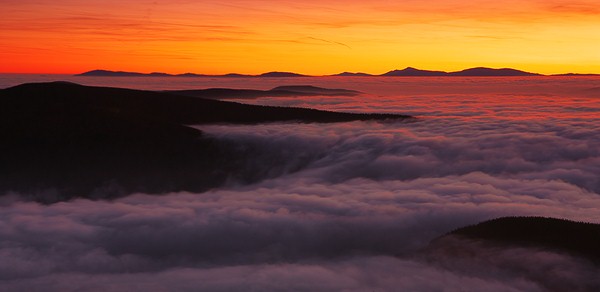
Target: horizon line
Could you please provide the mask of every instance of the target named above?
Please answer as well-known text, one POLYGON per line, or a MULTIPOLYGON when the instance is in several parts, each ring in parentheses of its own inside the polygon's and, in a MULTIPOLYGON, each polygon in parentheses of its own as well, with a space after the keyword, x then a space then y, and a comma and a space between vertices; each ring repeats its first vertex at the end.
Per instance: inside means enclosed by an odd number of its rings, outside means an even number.
MULTIPOLYGON (((215 77, 231 75, 240 75, 240 77, 269 77, 267 76, 261 76, 271 73, 292 74, 304 77, 345 77, 338 75, 347 74, 361 75, 366 75, 363 77, 412 77, 410 76, 388 76, 384 75, 397 71, 401 72, 405 71, 414 70, 417 72, 432 72, 444 74, 449 74, 448 77, 470 77, 464 76, 450 75, 452 74, 474 69, 493 70, 497 71, 502 70, 511 70, 528 74, 532 74, 529 76, 559 76, 596 75, 600 75, 600 73, 582 73, 573 71, 564 73, 556 73, 548 74, 526 71, 519 69, 508 67, 489 67, 481 66, 471 67, 455 71, 447 71, 435 69, 421 69, 409 66, 402 69, 395 69, 380 73, 369 73, 361 71, 343 71, 338 73, 318 75, 300 73, 293 71, 277 70, 273 70, 255 74, 249 73, 241 73, 233 72, 216 74, 188 72, 178 73, 171 73, 159 71, 128 71, 122 70, 94 69, 76 73, 60 73, 38 72, 0 72, 0 74, 20 74, 43 75, 69 75, 85 77, 94 77, 82 75, 87 73, 91 73, 95 71, 104 71, 108 73, 123 74, 130 74, 149 75, 147 76, 129 76, 132 77, 149 77, 153 74, 158 75, 167 75, 163 77, 184 77, 181 75, 198 75, 198 77, 215 77)), ((444 76, 412 76, 415 77, 446 77, 444 76)), ((489 76, 492 77, 512 77, 510 76, 489 76)), ((96 76, 99 77, 111 77, 109 76, 96 76)), ((126 77, 124 76, 113 76, 116 77, 126 77)))

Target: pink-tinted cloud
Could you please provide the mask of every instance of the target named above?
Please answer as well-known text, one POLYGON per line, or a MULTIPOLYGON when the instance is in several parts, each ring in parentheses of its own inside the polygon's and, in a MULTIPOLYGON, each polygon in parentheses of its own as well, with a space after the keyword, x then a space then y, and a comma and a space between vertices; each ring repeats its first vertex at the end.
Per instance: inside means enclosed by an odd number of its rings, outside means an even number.
MULTIPOLYGON (((239 153, 251 158, 239 166, 241 175, 232 175, 223 187, 199 194, 181 192, 156 196, 137 194, 110 201, 76 200, 46 205, 25 201, 17 194, 3 196, 0 205, 0 279, 2 286, 23 290, 36 289, 125 290, 139 284, 158 291, 172 289, 234 290, 240 288, 274 290, 292 287, 302 290, 397 290, 454 290, 542 291, 552 286, 564 291, 598 286, 598 269, 582 259, 541 249, 503 248, 488 249, 472 242, 459 244, 481 257, 457 257, 442 253, 422 254, 430 240, 456 228, 499 216, 518 215, 548 216, 600 223, 600 149, 600 126, 598 96, 590 96, 589 89, 599 87, 595 78, 574 79, 546 78, 515 78, 413 79, 391 78, 343 79, 301 79, 305 82, 329 82, 330 87, 349 87, 369 93, 355 97, 317 97, 267 98, 254 102, 282 105, 308 105, 328 109, 419 114, 416 122, 316 124, 216 125, 199 127, 212 138, 237 144, 239 153), (244 182, 245 174, 261 178, 252 185, 244 182)), ((278 83, 297 83, 299 79, 232 80, 192 79, 171 82, 188 86, 226 84, 230 86, 262 88, 278 83)))

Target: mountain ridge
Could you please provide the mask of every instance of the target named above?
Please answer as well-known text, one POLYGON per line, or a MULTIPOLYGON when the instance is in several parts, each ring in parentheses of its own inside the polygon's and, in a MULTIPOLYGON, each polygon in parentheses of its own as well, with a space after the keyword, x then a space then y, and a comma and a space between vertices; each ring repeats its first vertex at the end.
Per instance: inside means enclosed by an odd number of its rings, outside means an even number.
POLYGON ((254 75, 250 74, 231 73, 223 74, 204 74, 192 73, 172 74, 161 72, 156 72, 146 73, 126 71, 114 71, 101 69, 97 69, 77 74, 74 76, 111 77, 203 77, 226 78, 283 78, 336 76, 345 77, 507 77, 532 76, 600 76, 600 74, 582 73, 542 74, 533 72, 529 72, 512 68, 500 68, 478 67, 469 68, 457 71, 424 70, 412 67, 407 67, 403 69, 396 69, 380 74, 372 74, 361 72, 343 72, 335 74, 325 75, 309 75, 292 72, 278 71, 272 71, 254 75))
POLYGON ((361 94, 359 91, 336 88, 325 88, 307 85, 289 85, 287 86, 278 86, 269 90, 242 89, 220 88, 195 89, 187 90, 177 90, 163 91, 163 92, 186 96, 197 97, 208 99, 253 99, 261 97, 282 97, 305 96, 353 96, 361 94))
MULTIPOLYGON (((236 142, 212 137, 189 125, 219 124, 302 123, 325 123, 359 121, 386 121, 412 119, 410 116, 395 114, 372 114, 346 113, 302 108, 253 105, 188 96, 174 93, 109 87, 85 86, 70 82, 25 83, 0 90, 0 164, 0 197, 13 192, 28 200, 51 203, 82 197, 93 199, 112 199, 138 192, 157 194, 181 191, 202 192, 221 185, 232 179, 241 183, 253 183, 269 177, 278 166, 274 163, 272 167, 262 168, 253 163, 254 153, 242 150, 236 142)), ((279 90, 293 89, 297 91, 328 90, 307 86, 279 87, 279 90)), ((299 163, 297 170, 305 164, 299 163)))

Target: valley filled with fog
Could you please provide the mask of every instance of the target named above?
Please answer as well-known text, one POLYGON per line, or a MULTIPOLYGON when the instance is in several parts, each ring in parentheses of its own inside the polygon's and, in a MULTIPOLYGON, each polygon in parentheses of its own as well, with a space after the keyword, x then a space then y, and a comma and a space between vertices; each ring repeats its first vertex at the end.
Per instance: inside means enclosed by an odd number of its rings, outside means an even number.
POLYGON ((509 291, 579 290, 600 286, 599 267, 579 257, 533 248, 482 249, 477 242, 463 242, 478 251, 471 257, 455 258, 439 250, 427 250, 430 241, 460 227, 503 216, 545 216, 600 224, 600 79, 552 77, 450 78, 240 78, 161 78, 151 82, 143 78, 64 78, 83 84, 156 90, 218 88, 270 89, 282 85, 310 85, 361 91, 355 96, 285 96, 234 100, 248 104, 303 107, 358 113, 388 113, 412 115, 416 119, 330 123, 277 122, 251 125, 212 124, 191 126, 202 131, 204 136, 232 145, 237 157, 245 157, 222 185, 202 193, 183 191, 160 194, 135 193, 111 200, 75 199, 46 205, 22 199, 18 191, 0 196, 0 283, 11 290, 29 290, 33 287, 59 291, 84 290, 123 291, 146 288, 158 291, 300 290, 313 291, 346 290, 350 291, 379 290, 457 291, 464 290, 509 291))

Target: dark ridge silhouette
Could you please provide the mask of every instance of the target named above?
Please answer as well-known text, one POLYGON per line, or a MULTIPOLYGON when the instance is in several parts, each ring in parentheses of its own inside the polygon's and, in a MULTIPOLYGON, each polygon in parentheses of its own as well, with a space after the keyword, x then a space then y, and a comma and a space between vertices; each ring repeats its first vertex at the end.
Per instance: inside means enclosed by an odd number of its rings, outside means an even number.
POLYGON ((432 244, 441 242, 446 238, 450 236, 457 236, 465 238, 480 240, 495 244, 514 246, 521 246, 548 249, 564 252, 583 257, 600 265, 600 224, 596 224, 583 222, 577 222, 561 219, 542 217, 504 217, 487 221, 474 225, 455 230, 433 241, 432 244))
POLYGON ((163 77, 170 76, 172 75, 162 72, 153 72, 148 74, 149 76, 158 77, 163 77))
POLYGON ((273 97, 292 96, 299 95, 299 93, 292 92, 286 91, 275 91, 271 90, 267 91, 262 90, 242 89, 216 88, 208 88, 210 89, 188 90, 180 90, 164 91, 164 92, 178 95, 211 99, 254 99, 262 97, 273 97))
MULTIPOLYGON (((133 72, 120 71, 100 70, 94 70, 78 74, 74 76, 81 76, 104 77, 220 77, 220 75, 216 76, 191 73, 176 74, 171 74, 160 72, 145 73, 133 72)), ((225 77, 225 75, 221 75, 225 77)))
POLYGON ((573 77, 577 77, 579 76, 584 77, 588 77, 600 76, 600 74, 584 73, 566 73, 562 74, 554 74, 550 76, 558 76, 573 77))
POLYGON ((231 73, 219 75, 199 74, 192 73, 176 74, 171 74, 159 72, 147 73, 132 72, 120 71, 98 70, 93 70, 78 74, 74 76, 83 76, 106 77, 229 77, 233 78, 254 77, 306 77, 309 75, 305 75, 291 72, 269 72, 258 75, 248 75, 235 73, 231 73))
POLYGON ((500 69, 496 69, 481 67, 466 69, 461 71, 453 72, 436 71, 422 70, 410 67, 408 67, 402 70, 395 70, 385 73, 379 76, 389 76, 408 77, 412 76, 421 77, 452 76, 469 76, 474 77, 497 76, 539 76, 540 74, 531 73, 513 69, 506 68, 500 69))
MULTIPOLYGON (((184 77, 202 77, 207 75, 203 75, 192 73, 182 73, 184 74, 179 74, 175 76, 184 77)), ((170 76, 172 75, 167 75, 170 76)))
POLYGON ((309 75, 305 75, 291 72, 269 72, 265 73, 258 75, 258 77, 306 77, 309 75))
POLYGON ((496 69, 480 67, 473 68, 467 69, 460 71, 448 73, 448 75, 453 76, 471 76, 475 77, 496 76, 500 77, 503 76, 540 76, 541 74, 527 72, 519 70, 513 69, 508 68, 496 69))
POLYGON ((271 91, 288 91, 302 93, 306 94, 327 95, 356 95, 361 93, 361 92, 353 90, 334 88, 336 89, 325 88, 308 85, 290 85, 286 86, 279 86, 272 89, 271 91))
POLYGON ((359 72, 344 72, 340 73, 332 75, 330 76, 338 76, 355 77, 370 77, 375 76, 375 75, 359 72))
POLYGON ((43 104, 56 110, 64 110, 57 107, 56 103, 75 109, 88 109, 116 111, 141 118, 184 124, 227 123, 259 123, 281 121, 319 122, 336 122, 360 120, 403 119, 409 116, 390 114, 373 114, 343 113, 301 108, 293 108, 251 105, 189 97, 167 93, 119 88, 85 86, 66 82, 53 82, 51 83, 35 83, 25 84, 5 89, 0 91, 0 104, 8 106, 19 104, 23 107, 38 107, 43 104))
POLYGON ((234 73, 227 73, 229 74, 219 75, 214 75, 214 77, 226 77, 237 78, 250 77, 254 77, 250 75, 249 75, 234 73))
POLYGON ((144 76, 148 76, 149 74, 140 73, 136 72, 116 71, 102 70, 93 70, 91 71, 86 72, 78 74, 74 75, 76 76, 97 76, 118 77, 131 77, 144 76))
POLYGON ((267 90, 238 89, 218 88, 213 88, 197 90, 186 90, 164 91, 173 94, 211 99, 253 99, 263 97, 278 97, 301 96, 352 96, 360 94, 360 92, 351 90, 341 89, 331 89, 312 86, 282 86, 267 90))
POLYGON ((84 86, 66 82, 25 84, 0 90, 0 183, 0 195, 13 191, 29 199, 49 203, 79 197, 110 199, 135 192, 158 193, 183 190, 197 192, 218 186, 232 178, 244 183, 255 182, 265 178, 267 171, 253 168, 247 162, 253 154, 240 151, 236 145, 206 137, 201 132, 185 125, 215 123, 256 123, 281 121, 316 122, 333 122, 361 120, 404 119, 408 116, 384 114, 353 114, 322 111, 309 109, 257 106, 147 91, 116 88, 84 86))
POLYGON ((415 76, 421 77, 442 76, 446 76, 449 74, 446 72, 440 71, 436 71, 420 70, 415 68, 409 67, 406 68, 402 70, 395 70, 379 75, 382 76, 398 76, 402 77, 415 76))

